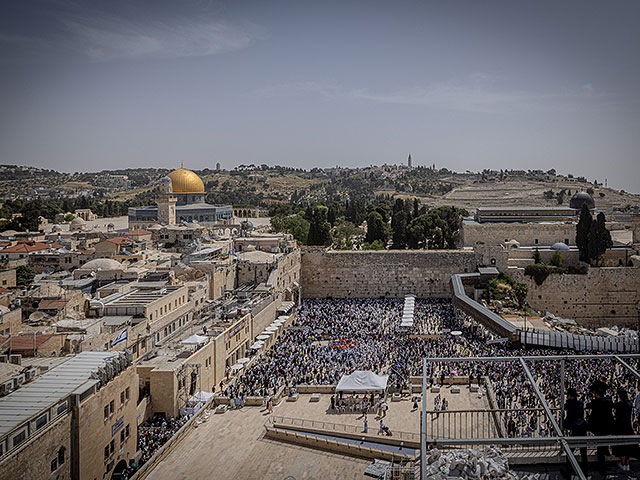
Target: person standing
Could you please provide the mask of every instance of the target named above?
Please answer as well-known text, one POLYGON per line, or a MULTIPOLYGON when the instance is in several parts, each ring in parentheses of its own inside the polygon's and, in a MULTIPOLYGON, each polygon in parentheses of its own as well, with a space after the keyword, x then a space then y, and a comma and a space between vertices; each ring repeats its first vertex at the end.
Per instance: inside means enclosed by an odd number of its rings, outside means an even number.
MULTIPOLYGON (((612 414, 613 405, 610 399, 604 396, 608 385, 598 379, 591 385, 590 390, 594 393, 594 398, 587 406, 591 411, 588 420, 588 429, 596 436, 605 436, 611 433, 614 423, 613 412, 612 414)), ((609 446, 599 446, 597 450, 598 466, 599 472, 602 476, 606 476, 606 456, 609 452, 609 446)))
MULTIPOLYGON (((614 435, 634 435, 632 424, 632 405, 628 398, 627 392, 622 389, 617 390, 618 402, 614 403, 615 421, 613 431, 614 435)), ((613 453, 620 458, 619 468, 623 471, 630 471, 630 458, 632 446, 623 445, 613 446, 613 453)))
MULTIPOLYGON (((575 388, 569 388, 566 394, 567 400, 564 407, 565 413, 565 417, 563 421, 563 428, 569 432, 570 436, 587 436, 587 426, 584 417, 584 405, 582 401, 578 400, 577 396, 577 392, 575 388)), ((586 476, 588 466, 587 451, 586 447, 580 447, 581 465, 581 469, 586 476)), ((568 458, 566 468, 567 472, 571 472, 571 466, 568 458)))
POLYGON ((363 433, 368 433, 368 421, 367 416, 365 416, 363 421, 364 427, 363 433))

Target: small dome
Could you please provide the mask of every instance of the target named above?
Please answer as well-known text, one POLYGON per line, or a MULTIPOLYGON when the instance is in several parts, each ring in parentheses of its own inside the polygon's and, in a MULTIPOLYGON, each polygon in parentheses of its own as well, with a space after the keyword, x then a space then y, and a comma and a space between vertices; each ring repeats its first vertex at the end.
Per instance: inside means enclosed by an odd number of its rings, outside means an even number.
POLYGON ((551 247, 552 250, 559 251, 569 251, 570 249, 570 247, 563 242, 555 242, 551 247))
POLYGON ((59 224, 55 224, 52 226, 52 230, 54 231, 58 231, 63 229, 62 228, 59 224))
POLYGON ((112 223, 110 223, 106 226, 109 228, 113 228, 116 226, 112 223))
POLYGON ((41 298, 57 298, 62 296, 65 294, 65 290, 61 287, 57 285, 51 283, 47 283, 38 287, 30 293, 30 297, 41 298))
POLYGON ((247 223, 247 229, 253 229, 254 227, 253 223, 250 221, 245 222, 247 223))
POLYGON ((570 208, 580 210, 585 203, 590 210, 595 208, 595 203, 593 197, 588 193, 583 191, 581 192, 576 192, 570 200, 570 208))
POLYGON ((107 258, 101 258, 97 259, 91 260, 82 265, 81 269, 86 270, 90 270, 94 271, 101 270, 115 270, 122 269, 123 265, 119 262, 115 260, 107 258))
POLYGON ((80 217, 76 217, 69 223, 73 226, 80 225, 86 225, 86 224, 85 220, 80 217))
POLYGON ((160 183, 171 183, 172 181, 170 177, 169 176, 165 176, 160 179, 160 183))

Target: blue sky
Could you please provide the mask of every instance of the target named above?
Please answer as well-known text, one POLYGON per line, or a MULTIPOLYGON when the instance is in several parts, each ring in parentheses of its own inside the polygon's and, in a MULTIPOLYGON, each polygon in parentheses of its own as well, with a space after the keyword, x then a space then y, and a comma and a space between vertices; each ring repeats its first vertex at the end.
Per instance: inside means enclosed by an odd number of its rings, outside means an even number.
POLYGON ((307 167, 350 166, 404 162, 410 152, 416 164, 441 166, 460 171, 487 168, 555 169, 640 193, 640 54, 640 3, 633 1, 440 1, 349 2, 261 1, 42 1, 4 0, 0 5, 0 105, 0 163, 25 164, 70 171, 149 166, 177 167, 182 159, 191 168, 265 163, 307 167))

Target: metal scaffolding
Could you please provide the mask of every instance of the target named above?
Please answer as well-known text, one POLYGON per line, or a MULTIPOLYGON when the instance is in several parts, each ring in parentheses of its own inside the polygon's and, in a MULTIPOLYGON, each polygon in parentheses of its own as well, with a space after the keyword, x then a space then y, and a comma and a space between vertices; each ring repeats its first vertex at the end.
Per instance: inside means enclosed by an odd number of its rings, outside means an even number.
MULTIPOLYGON (((579 479, 587 480, 573 452, 575 448, 624 445, 637 445, 640 441, 640 435, 574 436, 565 435, 562 425, 564 414, 564 401, 566 381, 566 363, 571 361, 605 359, 616 361, 640 382, 640 373, 630 365, 629 360, 640 360, 640 355, 634 354, 610 355, 564 355, 501 357, 467 357, 423 358, 422 388, 423 396, 422 403, 420 436, 421 449, 421 478, 426 478, 426 461, 428 449, 435 446, 449 448, 459 448, 465 446, 481 446, 492 445, 512 447, 522 447, 523 450, 540 448, 555 449, 559 452, 563 452, 579 479), (547 436, 531 437, 507 437, 501 433, 497 427, 493 436, 484 436, 490 429, 475 430, 483 435, 468 435, 464 438, 437 438, 428 436, 427 415, 434 413, 427 410, 427 363, 495 363, 493 362, 517 363, 522 367, 528 383, 542 408, 529 410, 543 410, 541 414, 551 426, 551 434, 547 436), (560 421, 557 420, 547 400, 540 390, 535 378, 529 367, 529 362, 548 361, 560 362, 560 421)), ((496 414, 507 410, 493 409, 483 413, 496 414)), ((470 411, 461 412, 449 411, 445 414, 465 414, 474 413, 470 411)), ((461 428, 460 432, 473 432, 473 428, 461 428)))

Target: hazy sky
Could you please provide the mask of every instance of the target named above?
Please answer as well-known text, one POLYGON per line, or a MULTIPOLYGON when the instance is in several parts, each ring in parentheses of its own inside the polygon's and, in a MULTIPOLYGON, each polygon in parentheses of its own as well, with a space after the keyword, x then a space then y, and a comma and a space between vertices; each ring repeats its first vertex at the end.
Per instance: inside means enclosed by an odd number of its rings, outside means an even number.
POLYGON ((0 5, 0 163, 26 164, 68 171, 147 166, 178 167, 181 159, 192 168, 264 163, 306 167, 349 166, 404 162, 410 152, 415 165, 435 164, 459 171, 487 168, 555 169, 601 181, 607 178, 610 186, 640 193, 640 2, 636 1, 414 1, 252 1, 65 1, 3 0, 0 5))

